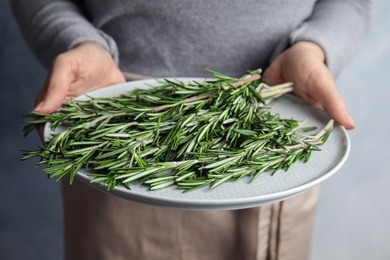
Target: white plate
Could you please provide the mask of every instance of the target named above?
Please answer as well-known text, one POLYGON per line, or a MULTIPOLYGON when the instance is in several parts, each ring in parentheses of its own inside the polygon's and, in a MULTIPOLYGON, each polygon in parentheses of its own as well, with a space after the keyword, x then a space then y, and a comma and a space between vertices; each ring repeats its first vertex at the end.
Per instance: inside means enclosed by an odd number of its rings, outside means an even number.
MULTIPOLYGON (((146 186, 136 183, 131 183, 132 190, 128 190, 123 187, 118 187, 109 193, 129 200, 147 204, 181 209, 202 210, 226 210, 248 208, 281 201, 299 194, 312 187, 319 184, 337 172, 347 159, 350 149, 350 143, 348 135, 344 127, 336 124, 326 143, 320 147, 321 151, 313 152, 310 159, 307 163, 297 162, 291 166, 288 172, 279 171, 272 176, 266 172, 261 174, 253 183, 249 183, 250 177, 234 182, 229 182, 211 190, 207 187, 184 193, 173 186, 155 191, 149 191, 146 186)), ((287 94, 273 101, 273 113, 278 113, 285 118, 293 117, 300 120, 307 119, 307 126, 316 126, 320 129, 328 122, 329 118, 324 112, 304 102, 295 96, 287 94)), ((137 88, 147 88, 158 83, 153 79, 125 83, 97 90, 76 98, 84 100, 94 97, 113 97, 137 88)), ((87 170, 81 170, 76 176, 83 181, 99 190, 107 192, 106 188, 98 184, 91 184, 87 170)), ((45 127, 44 136, 47 141, 53 133, 47 123, 45 127)), ((195 80, 199 82, 205 80, 200 78, 176 78, 181 81, 186 82, 195 80)))

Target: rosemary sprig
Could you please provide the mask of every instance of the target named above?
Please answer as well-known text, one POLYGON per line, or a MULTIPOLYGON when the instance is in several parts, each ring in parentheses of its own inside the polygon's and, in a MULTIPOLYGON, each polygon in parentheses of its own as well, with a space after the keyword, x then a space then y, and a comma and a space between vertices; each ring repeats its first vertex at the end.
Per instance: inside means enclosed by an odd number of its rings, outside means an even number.
POLYGON ((293 90, 291 82, 272 87, 267 86, 261 79, 260 70, 253 71, 239 79, 233 78, 214 71, 208 70, 216 79, 203 82, 183 83, 179 81, 166 79, 159 86, 148 89, 138 89, 114 98, 92 98, 86 101, 72 100, 55 113, 50 115, 33 112, 29 116, 35 119, 26 122, 24 129, 25 136, 38 125, 44 123, 50 123, 53 130, 59 126, 68 127, 61 133, 55 134, 45 147, 39 147, 35 150, 25 151, 22 160, 34 157, 40 157, 39 165, 46 165, 44 172, 49 176, 58 180, 69 174, 71 182, 81 168, 91 169, 92 182, 106 186, 109 191, 120 185, 129 189, 132 182, 137 181, 149 186, 152 191, 174 185, 185 191, 189 191, 206 186, 214 188, 228 181, 235 181, 249 176, 252 182, 262 173, 268 171, 273 174, 278 170, 287 171, 296 160, 308 161, 312 151, 319 151, 318 146, 325 142, 333 126, 333 120, 315 135, 309 135, 305 132, 314 128, 302 127, 303 123, 295 119, 283 119, 277 114, 271 114, 271 108, 266 105, 273 99, 293 90))

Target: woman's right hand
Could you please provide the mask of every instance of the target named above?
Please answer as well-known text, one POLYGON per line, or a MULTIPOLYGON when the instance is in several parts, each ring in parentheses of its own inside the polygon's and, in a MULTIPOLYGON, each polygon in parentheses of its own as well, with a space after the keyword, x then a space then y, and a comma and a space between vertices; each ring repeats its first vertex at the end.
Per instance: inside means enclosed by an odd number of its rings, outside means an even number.
POLYGON ((92 90, 98 89, 103 87, 109 85, 125 82, 125 79, 115 62, 112 58, 108 51, 98 44, 93 42, 83 42, 72 49, 56 57, 53 63, 44 85, 36 98, 34 112, 47 113, 52 113, 57 110, 70 99, 92 90))

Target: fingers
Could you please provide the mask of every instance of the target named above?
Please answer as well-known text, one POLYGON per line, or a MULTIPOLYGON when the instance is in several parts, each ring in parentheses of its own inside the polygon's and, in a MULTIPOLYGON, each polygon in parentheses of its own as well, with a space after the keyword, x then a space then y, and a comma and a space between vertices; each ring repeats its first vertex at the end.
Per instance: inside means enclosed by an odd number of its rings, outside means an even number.
POLYGON ((74 72, 71 71, 71 67, 66 60, 59 56, 55 61, 45 83, 44 87, 38 95, 37 100, 37 104, 33 111, 44 113, 53 113, 61 107, 63 103, 66 99, 68 90, 70 85, 75 77, 74 72))

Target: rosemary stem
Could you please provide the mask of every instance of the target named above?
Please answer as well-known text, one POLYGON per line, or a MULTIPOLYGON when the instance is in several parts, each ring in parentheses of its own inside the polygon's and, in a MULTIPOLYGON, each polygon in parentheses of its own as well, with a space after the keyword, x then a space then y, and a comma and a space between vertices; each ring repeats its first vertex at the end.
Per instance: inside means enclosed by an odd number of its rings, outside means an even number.
POLYGON ((323 135, 327 133, 332 129, 334 124, 334 120, 332 118, 321 131, 314 136, 315 139, 320 139, 323 135))
POLYGON ((194 101, 206 99, 214 96, 218 93, 216 92, 211 93, 206 95, 192 97, 179 102, 173 105, 169 105, 159 106, 152 109, 151 112, 158 112, 166 109, 169 108, 176 106, 178 106, 185 103, 194 102, 194 101))
POLYGON ((256 75, 252 75, 242 80, 239 80, 231 84, 233 87, 237 87, 242 86, 246 84, 260 79, 261 78, 260 74, 254 74, 256 75))

